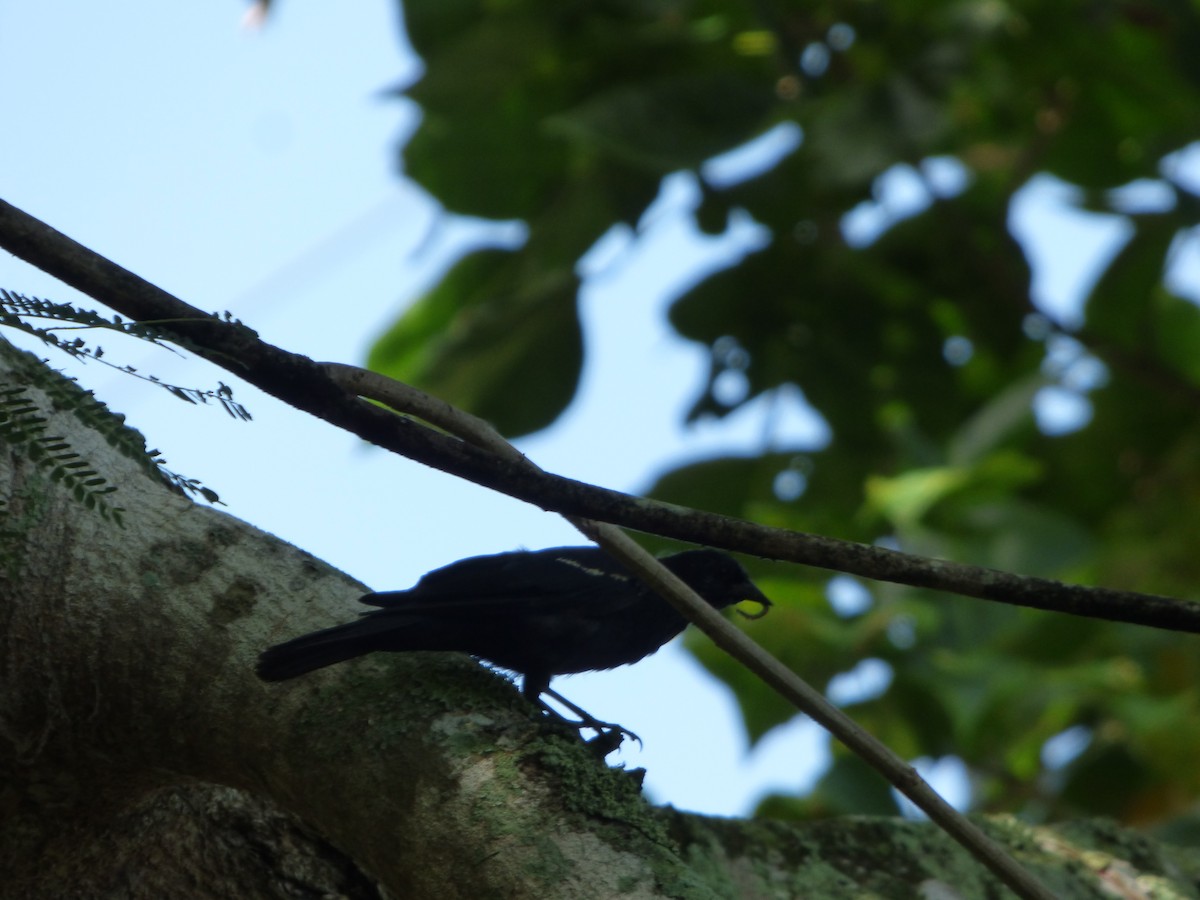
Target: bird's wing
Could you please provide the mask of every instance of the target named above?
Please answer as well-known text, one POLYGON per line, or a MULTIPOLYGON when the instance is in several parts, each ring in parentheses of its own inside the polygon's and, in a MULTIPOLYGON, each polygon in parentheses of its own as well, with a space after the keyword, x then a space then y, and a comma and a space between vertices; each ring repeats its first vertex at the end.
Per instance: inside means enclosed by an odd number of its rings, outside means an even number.
POLYGON ((595 548, 556 548, 548 550, 509 553, 466 559, 428 573, 410 590, 365 595, 360 602, 399 613, 442 616, 460 611, 475 615, 554 614, 558 609, 584 602, 596 604, 588 609, 596 615, 617 614, 637 601, 637 586, 606 554, 595 548))

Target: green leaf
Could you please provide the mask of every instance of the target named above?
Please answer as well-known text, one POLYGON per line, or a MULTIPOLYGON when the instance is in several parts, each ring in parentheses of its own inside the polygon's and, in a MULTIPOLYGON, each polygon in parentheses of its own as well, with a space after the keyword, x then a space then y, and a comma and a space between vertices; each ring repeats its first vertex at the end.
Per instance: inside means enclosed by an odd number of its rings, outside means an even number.
POLYGON ((1097 334, 1121 347, 1143 347, 1153 336, 1151 315, 1153 297, 1162 277, 1166 253, 1176 235, 1178 224, 1173 215, 1151 215, 1132 218, 1136 229, 1132 237, 1114 257, 1091 292, 1085 309, 1088 327, 1097 334))
POLYGON ((873 769, 860 759, 843 751, 838 751, 833 763, 808 796, 801 800, 773 794, 761 801, 755 811, 756 817, 775 818, 808 819, 847 815, 896 816, 897 806, 887 782, 873 769))
POLYGON ((481 17, 438 48, 420 82, 406 93, 424 107, 425 119, 402 153, 405 173, 433 194, 448 208, 459 213, 502 219, 535 217, 565 173, 567 145, 543 132, 543 120, 565 102, 565 68, 568 63, 550 25, 539 17, 519 16, 481 17))
POLYGON ((968 419, 951 439, 948 451, 949 462, 957 464, 970 464, 1014 439, 1030 435, 1034 426, 1032 407, 1037 393, 1050 382, 1047 376, 1039 372, 1015 381, 995 395, 968 419))
POLYGON ((585 102, 546 121, 550 134, 560 134, 629 163, 662 174, 693 167, 739 143, 746 141, 762 126, 774 99, 764 86, 726 73, 698 73, 670 76, 616 87, 588 98, 585 102))
POLYGON ((1041 466, 1024 455, 1009 451, 997 451, 969 466, 942 466, 923 469, 910 469, 892 478, 872 477, 867 482, 868 509, 881 515, 901 531, 919 524, 936 505, 955 500, 969 506, 977 506, 985 499, 1006 498, 1017 488, 1036 481, 1041 473, 1041 466))
POLYGON ((959 490, 969 483, 971 474, 967 469, 958 467, 940 467, 932 469, 910 470, 894 478, 887 479, 879 477, 869 479, 867 485, 867 498, 870 508, 891 521, 900 529, 913 526, 922 520, 929 509, 950 493, 959 490))
POLYGON ((1191 385, 1200 387, 1200 312, 1195 303, 1183 299, 1161 288, 1155 292, 1154 313, 1156 336, 1155 347, 1164 364, 1170 367, 1191 385))
POLYGON ((535 284, 521 284, 515 272, 520 259, 507 251, 489 250, 473 254, 460 262, 436 288, 415 303, 378 341, 368 359, 373 370, 421 388, 458 407, 486 419, 508 436, 527 434, 549 425, 572 397, 582 364, 582 339, 575 303, 577 280, 570 271, 535 284))

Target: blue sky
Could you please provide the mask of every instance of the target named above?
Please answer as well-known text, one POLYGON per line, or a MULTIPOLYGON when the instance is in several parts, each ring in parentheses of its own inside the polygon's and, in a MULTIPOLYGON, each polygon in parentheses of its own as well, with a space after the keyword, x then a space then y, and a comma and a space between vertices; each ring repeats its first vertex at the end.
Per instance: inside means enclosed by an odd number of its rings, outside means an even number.
MULTIPOLYGON (((240 29, 240 3, 67 2, 0 4, 0 52, 9 73, 0 89, 0 115, 8 128, 0 150, 0 196, 200 308, 230 311, 275 344, 321 359, 360 363, 373 337, 463 249, 488 231, 448 217, 396 172, 396 146, 419 120, 415 106, 382 95, 420 70, 402 38, 392 1, 348 5, 283 2, 259 33, 240 29)), ((252 409, 253 423, 234 422, 216 408, 192 408, 148 386, 93 364, 72 373, 143 432, 177 470, 218 490, 231 513, 302 547, 377 589, 406 587, 427 570, 473 554, 582 542, 577 533, 555 516, 369 448, 233 380, 237 399, 252 409)), ((614 232, 592 256, 582 309, 587 336, 587 364, 579 397, 557 427, 520 445, 537 463, 558 473, 624 490, 638 490, 659 471, 683 459, 762 446, 767 410, 755 404, 720 424, 684 429, 679 423, 708 363, 700 350, 675 339, 665 325, 665 303, 676 289, 754 244, 755 230, 748 223, 719 239, 700 236, 686 219, 696 188, 690 176, 672 177, 638 233, 614 232)), ((625 749, 619 761, 647 768, 650 795, 683 808, 722 814, 744 813, 763 789, 800 789, 826 756, 817 728, 800 721, 779 729, 748 754, 736 710, 725 693, 674 647, 634 667, 557 681, 556 688, 602 718, 620 721, 645 738, 645 750, 625 749)), ((1038 263, 1038 288, 1048 303, 1075 304, 1093 263, 1122 240, 1120 221, 1071 214, 1059 185, 1048 183, 1026 197, 1013 228, 1035 242, 1056 234, 1056 253, 1038 263)), ((227 373, 140 345, 103 342, 108 356, 189 387, 214 387, 227 373)), ((94 303, 6 255, 0 258, 0 287, 92 308, 94 303)), ((819 439, 822 425, 790 396, 768 439, 783 447, 819 439)), ((913 201, 899 172, 879 209, 859 210, 861 217, 903 215, 913 201)))

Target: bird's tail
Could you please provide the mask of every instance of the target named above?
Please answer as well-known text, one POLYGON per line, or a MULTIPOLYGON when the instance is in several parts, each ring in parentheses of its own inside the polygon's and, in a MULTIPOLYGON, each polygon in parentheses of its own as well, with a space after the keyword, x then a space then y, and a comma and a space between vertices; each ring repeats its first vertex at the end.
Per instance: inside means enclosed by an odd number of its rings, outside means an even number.
POLYGON ((352 659, 378 649, 375 637, 377 629, 368 624, 367 620, 359 620, 302 636, 269 648, 260 654, 256 670, 259 677, 266 681, 280 681, 296 677, 317 669, 352 659))

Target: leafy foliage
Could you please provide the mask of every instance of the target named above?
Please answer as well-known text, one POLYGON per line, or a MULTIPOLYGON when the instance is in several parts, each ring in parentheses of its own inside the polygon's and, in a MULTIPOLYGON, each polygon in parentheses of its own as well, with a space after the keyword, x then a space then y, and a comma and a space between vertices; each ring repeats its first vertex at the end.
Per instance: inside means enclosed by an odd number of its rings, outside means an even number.
MULTIPOLYGON (((184 402, 205 404, 214 400, 232 418, 249 421, 252 417, 245 407, 233 399, 233 389, 221 382, 216 390, 188 388, 163 382, 154 375, 141 375, 132 365, 118 366, 105 359, 103 347, 91 347, 81 337, 67 341, 59 337, 58 331, 89 329, 107 330, 134 337, 175 352, 171 344, 185 343, 178 335, 169 334, 155 323, 126 321, 116 314, 110 320, 93 311, 79 309, 71 305, 34 298, 0 289, 0 326, 7 326, 38 338, 48 345, 80 361, 93 360, 156 385, 184 402), (31 324, 28 319, 45 319, 67 323, 63 326, 42 327, 31 324)), ((226 312, 226 321, 241 325, 226 312)))
MULTIPOLYGON (((1034 574, 1200 599, 1200 417, 1200 309, 1165 274, 1182 241, 1200 224, 1200 197, 1180 169, 1181 152, 1200 137, 1200 13, 1193 4, 1079 0, 1050 4, 988 0, 918 3, 547 0, 407 0, 407 31, 428 68, 408 94, 424 107, 424 122, 402 154, 406 171, 456 213, 525 220, 530 238, 520 252, 490 250, 468 258, 395 324, 373 354, 372 365, 428 388, 518 434, 550 424, 571 399, 582 359, 574 265, 613 224, 636 224, 668 172, 690 169, 785 122, 801 140, 773 167, 734 179, 700 179, 699 227, 720 233, 733 215, 749 215, 772 235, 762 249, 675 298, 669 317, 680 335, 710 349, 712 373, 691 400, 689 417, 718 416, 796 386, 831 427, 829 444, 691 464, 663 475, 652 495, 785 526, 1034 574), (1123 220, 1130 236, 1092 283, 1077 320, 1059 321, 1033 297, 1031 262, 1010 225, 1014 199, 1035 175, 1073 184, 1078 208, 1123 220), (1051 391, 1087 412, 1078 427, 1042 428, 1033 412, 1051 391), (886 184, 899 175, 915 185, 921 201, 901 215, 889 210, 886 184), (1119 188, 1134 181, 1155 186, 1162 201, 1132 209, 1119 188), (746 395, 732 403, 717 387, 731 372, 746 380, 746 395), (868 233, 850 227, 866 213, 880 224, 868 233)), ((827 599, 827 575, 764 567, 763 584, 778 601, 768 648, 820 683, 868 658, 886 662, 890 683, 854 704, 857 717, 907 757, 957 755, 970 766, 977 806, 1048 817, 1102 812, 1132 821, 1166 820, 1200 799, 1200 728, 1200 659, 1190 638, 1051 616, 878 584, 861 610, 839 615, 827 599), (1081 736, 1073 758, 1046 753, 1063 732, 1081 736)), ((763 809, 812 815, 885 800, 882 792, 865 797, 854 761, 841 759, 805 803, 775 797, 763 809)), ((702 660, 737 691, 754 739, 790 714, 715 653, 698 647, 702 660)))
POLYGON ((523 281, 510 253, 492 250, 473 254, 460 261, 438 287, 415 304, 395 326, 378 340, 369 357, 370 368, 401 380, 419 370, 423 387, 439 397, 454 397, 457 404, 516 433, 544 428, 575 392, 582 352, 582 336, 574 302, 578 281, 570 271, 555 271, 531 285, 523 281), (514 381, 527 386, 526 402, 512 405, 509 390, 514 381))
MULTIPOLYGON (((55 410, 70 412, 88 429, 103 436, 109 445, 182 494, 200 495, 209 503, 220 503, 219 494, 199 481, 169 470, 158 450, 148 450, 142 435, 125 424, 124 417, 111 411, 90 392, 79 387, 74 380, 41 365, 25 365, 25 383, 0 388, 0 439, 21 450, 47 472, 51 480, 63 484, 79 502, 120 524, 122 509, 108 504, 105 497, 117 490, 60 436, 45 435, 46 413, 26 392, 31 385, 46 394, 55 410)), ((104 349, 88 345, 82 338, 61 339, 58 330, 103 329, 128 335, 169 349, 166 333, 152 323, 125 322, 119 315, 109 319, 97 313, 0 289, 0 324, 35 337, 76 359, 96 361, 160 387, 189 404, 216 402, 232 417, 248 422, 250 412, 233 398, 232 389, 221 382, 216 390, 187 388, 163 382, 155 376, 139 374, 132 366, 118 366, 104 358, 104 349), (46 327, 32 325, 29 319, 51 320, 70 324, 46 327)), ((177 344, 180 340, 172 335, 170 341, 177 344)))
POLYGON ((22 451, 26 457, 43 469, 51 481, 60 483, 83 505, 120 524, 122 508, 109 505, 105 496, 117 490, 73 449, 68 441, 62 436, 46 434, 47 420, 38 406, 29 397, 24 386, 11 387, 0 387, 0 441, 22 451))

